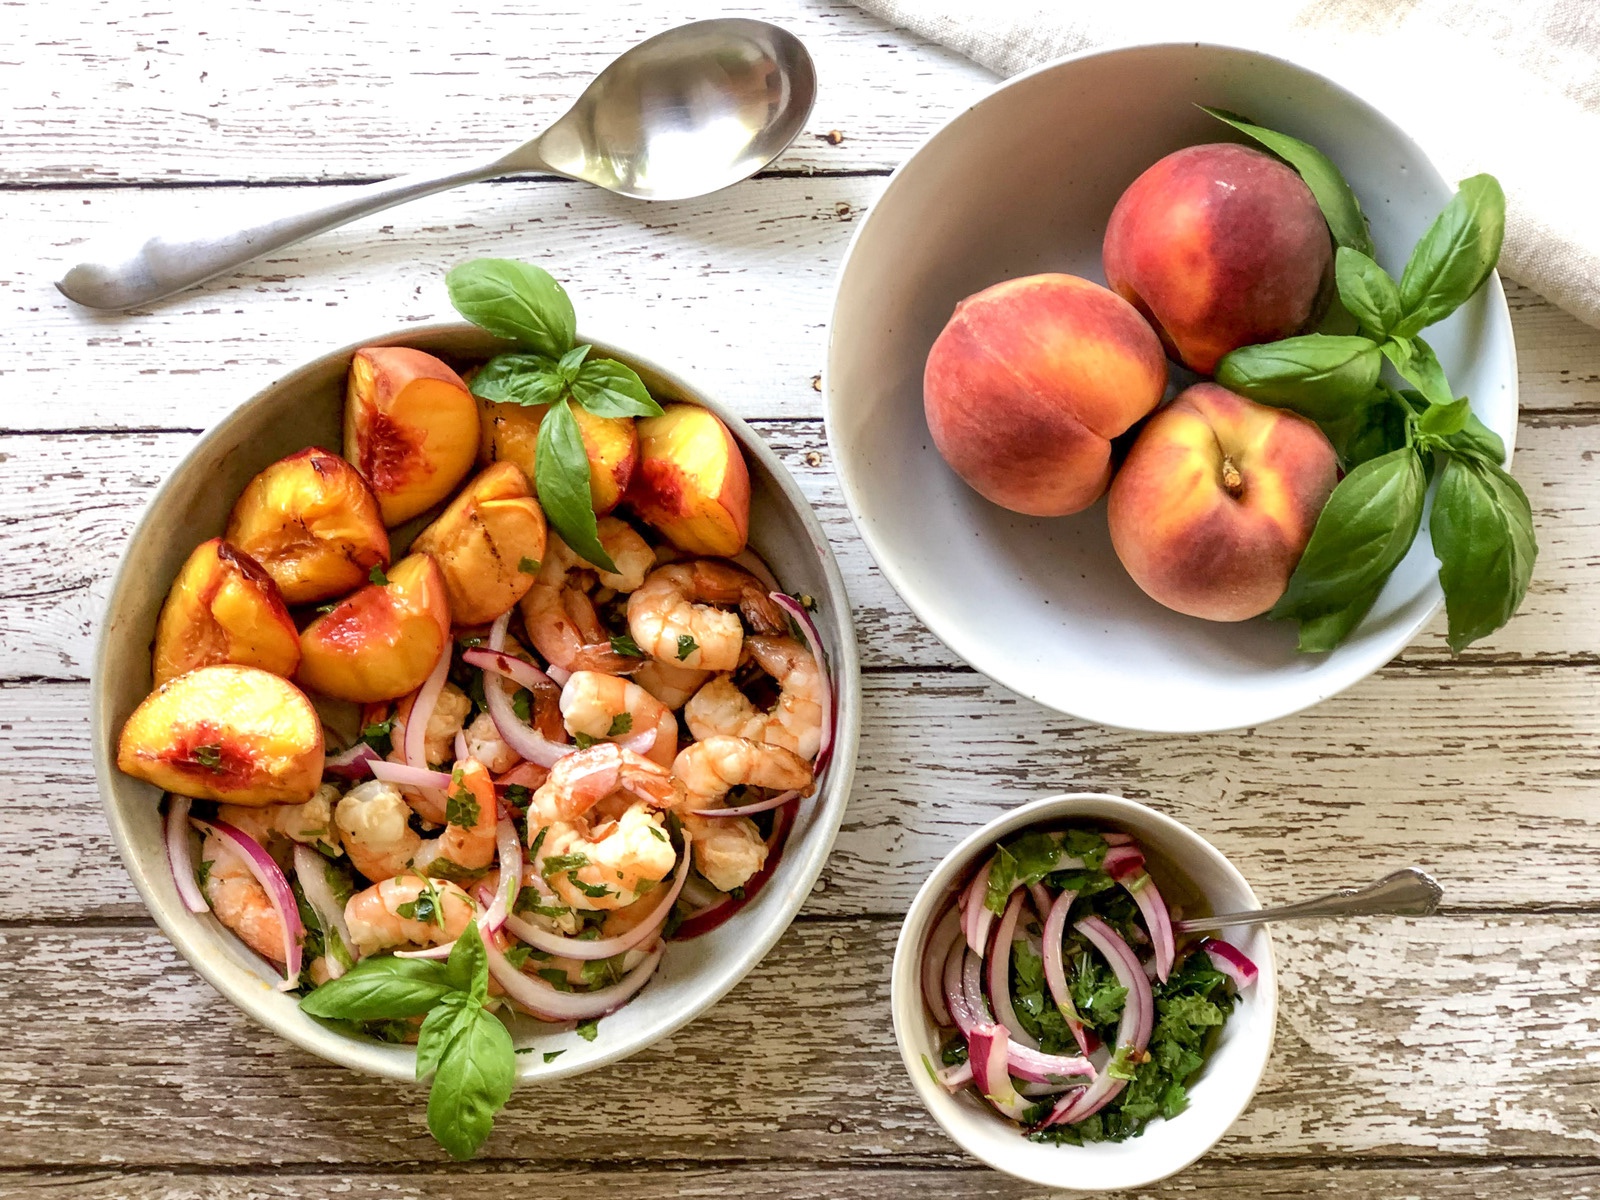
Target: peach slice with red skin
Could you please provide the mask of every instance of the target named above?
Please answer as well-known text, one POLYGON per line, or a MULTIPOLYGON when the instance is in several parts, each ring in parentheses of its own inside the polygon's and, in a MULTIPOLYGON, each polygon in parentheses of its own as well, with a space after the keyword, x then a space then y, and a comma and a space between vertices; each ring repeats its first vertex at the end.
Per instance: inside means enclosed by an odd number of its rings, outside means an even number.
POLYGON ((1337 480, 1337 457, 1331 444, 1314 423, 1288 410, 1262 406, 1209 382, 1189 387, 1145 424, 1109 489, 1108 516, 1113 548, 1133 579, 1149 596, 1180 613, 1217 621, 1240 621, 1266 612, 1282 596, 1337 480))
POLYGON ((445 511, 416 537, 410 548, 433 556, 443 576, 452 620, 459 625, 490 623, 511 608, 531 588, 546 546, 547 527, 543 511, 531 494, 526 476, 516 464, 502 461, 489 467, 467 484, 445 511))
POLYGON ((429 509, 451 493, 471 469, 478 446, 478 407, 460 377, 441 360, 420 350, 403 347, 366 347, 355 352, 348 375, 344 416, 344 456, 366 476, 380 507, 384 523, 391 528, 429 509))
POLYGON ((447 647, 452 622, 445 581, 436 562, 428 554, 414 553, 394 564, 387 573, 387 583, 365 586, 313 621, 301 634, 301 661, 297 677, 302 686, 322 695, 361 704, 402 697, 422 685, 447 647))
POLYGON ((274 581, 287 604, 313 603, 346 593, 366 580, 372 567, 389 562, 390 544, 375 498, 360 473, 344 459, 318 447, 310 447, 271 464, 251 480, 237 499, 227 522, 225 540, 253 558, 274 581))
POLYGON ((661 416, 640 419, 636 422, 640 444, 640 461, 626 499, 636 514, 684 552, 731 557, 744 549, 749 532, 750 482, 742 451, 725 425, 709 410, 691 403, 669 403, 661 416))
POLYGON ((309 699, 290 681, 257 667, 225 664, 200 667, 163 684, 142 701, 124 725, 118 742, 117 765, 121 771, 183 796, 243 805, 299 804, 309 800, 320 784, 324 758, 321 721, 309 699))
MULTIPOLYGON (((589 461, 591 504, 597 516, 609 513, 620 502, 635 471, 638 459, 638 440, 632 418, 595 416, 574 403, 571 407, 589 461)), ((548 405, 527 406, 509 402, 496 402, 479 399, 481 435, 479 461, 483 463, 514 462, 536 488, 535 472, 538 432, 548 405)))
POLYGON ((274 581, 252 557, 219 538, 213 538, 196 547, 176 577, 158 618, 153 651, 152 675, 157 686, 198 667, 227 663, 254 666, 285 677, 293 676, 300 657, 299 634, 274 581))

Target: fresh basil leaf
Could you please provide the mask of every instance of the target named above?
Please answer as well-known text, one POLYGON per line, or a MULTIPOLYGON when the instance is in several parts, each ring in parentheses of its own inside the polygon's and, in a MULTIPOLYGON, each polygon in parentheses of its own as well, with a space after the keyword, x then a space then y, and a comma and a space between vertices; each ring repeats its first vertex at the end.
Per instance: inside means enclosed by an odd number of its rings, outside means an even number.
POLYGON ((1357 336, 1311 334, 1233 350, 1221 360, 1214 376, 1218 384, 1259 402, 1292 410, 1317 421, 1336 420, 1347 415, 1374 390, 1383 358, 1372 340, 1357 336))
POLYGON ((1206 112, 1249 136, 1289 163, 1302 177, 1319 205, 1335 241, 1340 246, 1347 246, 1369 256, 1374 252, 1366 220, 1355 193, 1332 160, 1315 147, 1298 139, 1258 126, 1246 118, 1219 108, 1200 106, 1206 112))
POLYGON ((1446 598, 1449 646, 1456 653, 1503 626, 1518 609, 1527 591, 1538 552, 1528 498, 1519 484, 1502 469, 1476 458, 1451 456, 1440 474, 1430 522, 1434 553, 1441 563, 1439 576, 1446 598))
POLYGON ((1334 422, 1323 422, 1323 430, 1333 444, 1344 467, 1348 471, 1361 463, 1408 445, 1408 425, 1415 419, 1407 406, 1388 389, 1380 387, 1353 414, 1334 422))
POLYGON ((1476 292, 1496 266, 1501 251, 1505 220, 1505 196, 1496 178, 1482 173, 1461 182, 1459 189, 1413 250, 1400 281, 1400 296, 1404 316, 1392 333, 1408 337, 1446 317, 1476 292))
POLYGON ((603 417, 646 417, 662 415, 663 410, 651 396, 639 375, 624 364, 611 359, 595 359, 583 364, 572 384, 573 400, 592 414, 603 417))
POLYGON ((444 998, 428 1012, 419 1030, 416 1048, 416 1078, 420 1081, 427 1080, 436 1072, 449 1045, 462 1030, 475 1019, 482 1006, 480 1002, 464 993, 456 992, 444 998))
POLYGON ((595 1041, 598 1029, 599 1018, 590 1018, 579 1022, 575 1031, 583 1039, 590 1042, 595 1041))
POLYGON ((1407 338, 1391 338, 1384 342, 1381 349, 1400 375, 1415 386, 1430 405, 1450 405, 1457 399, 1432 348, 1419 335, 1407 338))
POLYGON ((420 1016, 453 991, 443 962, 423 959, 407 959, 386 956, 363 959, 342 977, 323 984, 301 999, 300 1008, 311 1016, 333 1019, 360 1020, 398 1019, 420 1016))
POLYGON ((616 573, 616 566, 599 541, 590 488, 590 465, 578 425, 567 402, 563 400, 550 406, 539 426, 535 462, 535 483, 538 499, 550 523, 571 549, 587 562, 608 572, 616 573))
POLYGON ((480 258, 457 265, 447 274, 446 283, 452 304, 466 319, 497 336, 514 340, 530 351, 557 360, 574 346, 576 321, 572 302, 561 284, 540 267, 507 259, 480 258))
POLYGON ((1442 438, 1443 445, 1454 453, 1473 455, 1494 466, 1503 466, 1506 458, 1504 443, 1500 437, 1473 414, 1469 413, 1462 430, 1442 438))
POLYGON ((585 360, 592 349, 592 345, 588 344, 576 345, 563 355, 557 364, 557 370, 564 384, 570 385, 578 376, 585 360))
POLYGON ((430 1090, 427 1109, 428 1127, 438 1141, 457 1160, 471 1158, 491 1133, 495 1115, 509 1099, 515 1078, 515 1049, 507 1028, 479 1004, 471 1021, 464 1024, 442 1053, 430 1090))
POLYGON ((1366 616, 1382 589, 1381 583, 1362 594, 1345 606, 1333 612, 1301 620, 1298 631, 1297 651, 1301 653, 1320 653, 1333 650, 1344 641, 1366 616))
POLYGON ((456 941, 447 962, 447 970, 451 982, 454 987, 480 1001, 487 998, 488 971, 487 957, 476 919, 468 924, 456 941))
POLYGON ((476 397, 492 402, 539 406, 554 403, 565 394, 567 385, 553 362, 541 356, 529 354, 505 354, 491 359, 474 375, 469 388, 476 397))
POLYGON ((1458 433, 1464 428, 1470 412, 1470 400, 1465 396, 1451 402, 1431 405, 1418 419, 1418 429, 1421 434, 1442 438, 1458 433))
POLYGON ((1385 270, 1369 255, 1347 246, 1339 246, 1335 258, 1335 277, 1341 303, 1360 324, 1379 338, 1384 338, 1400 319, 1402 313, 1398 286, 1385 270))
POLYGON ((1318 519, 1311 538, 1285 592, 1269 614, 1272 618, 1313 618, 1337 612, 1382 583, 1407 552, 1420 526, 1426 483, 1422 465, 1413 449, 1403 448, 1368 461, 1353 469, 1335 488, 1318 519))

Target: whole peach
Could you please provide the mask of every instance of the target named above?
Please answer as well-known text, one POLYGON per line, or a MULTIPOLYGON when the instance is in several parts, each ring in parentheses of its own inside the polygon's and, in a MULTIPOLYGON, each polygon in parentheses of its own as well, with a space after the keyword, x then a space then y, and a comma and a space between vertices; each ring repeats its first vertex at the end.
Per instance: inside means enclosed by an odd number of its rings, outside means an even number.
POLYGON ((1042 274, 999 283, 960 302, 929 353, 924 374, 924 413, 936 446, 953 471, 985 498, 1012 511, 1041 516, 1061 516, 1085 509, 1103 494, 1110 479, 1110 442, 1158 405, 1166 385, 1166 365, 1158 338, 1130 304, 1101 286, 1070 274, 1042 274))
POLYGON ((1216 621, 1240 621, 1266 612, 1283 594, 1337 479, 1337 456, 1317 425, 1294 413, 1253 403, 1213 383, 1190 386, 1144 426, 1110 488, 1107 516, 1114 550, 1137 584, 1155 600, 1179 612, 1216 621))
POLYGON ((1327 225, 1309 188, 1294 170, 1263 152, 1235 144, 1210 144, 1178 150, 1153 164, 1126 189, 1111 214, 1103 244, 1103 266, 1110 288, 1133 304, 1152 323, 1170 354, 1197 372, 1211 374, 1222 355, 1238 347, 1277 340, 1308 330, 1322 318, 1332 297, 1333 246, 1327 225))

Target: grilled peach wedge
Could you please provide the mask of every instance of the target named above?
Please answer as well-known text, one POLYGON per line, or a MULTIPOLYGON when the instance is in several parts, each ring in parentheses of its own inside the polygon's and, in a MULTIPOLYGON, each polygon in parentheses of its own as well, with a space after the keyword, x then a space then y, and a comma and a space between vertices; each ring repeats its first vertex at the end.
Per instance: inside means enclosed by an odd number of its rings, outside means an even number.
MULTIPOLYGON (((632 417, 597 417, 577 405, 571 406, 589 462, 591 502, 596 515, 608 514, 620 502, 635 471, 638 459, 638 441, 632 417)), ((517 464, 530 481, 534 479, 538 431, 547 406, 527 406, 509 402, 496 402, 479 399, 481 437, 478 460, 484 463, 504 461, 517 464)))
POLYGON ((474 464, 479 432, 477 404, 459 376, 441 360, 422 351, 403 347, 365 347, 354 354, 348 376, 344 417, 344 455, 369 480, 387 526, 394 527, 436 505, 455 489, 474 464))
POLYGON ((301 660, 297 678, 303 686, 322 695, 358 703, 369 703, 404 696, 422 685, 448 644, 451 620, 444 578, 432 557, 417 552, 404 558, 388 570, 386 583, 365 586, 313 621, 301 634, 301 660))
POLYGON ((158 619, 153 652, 153 675, 156 686, 198 667, 226 663, 254 666, 285 677, 293 676, 300 660, 299 634, 274 581, 250 555, 215 537, 195 548, 173 583, 158 619))
POLYGON ((498 462, 481 472, 414 541, 411 549, 433 556, 443 575, 451 617, 457 625, 489 623, 510 609, 530 589, 545 551, 547 527, 543 510, 533 498, 524 472, 513 462, 498 462))
POLYGON ((292 682, 258 667, 228 664, 201 667, 162 684, 137 707, 122 729, 116 761, 121 771, 179 795, 251 806, 307 802, 320 784, 324 755, 322 727, 313 705, 292 682))
POLYGON ((288 604, 314 603, 347 593, 366 580, 372 567, 389 562, 390 546, 377 501, 358 471, 341 457, 315 446, 277 461, 257 475, 239 496, 228 520, 224 539, 256 560, 276 584, 288 604))
POLYGON ((663 415, 637 420, 641 459, 626 498, 638 516, 661 532, 678 548, 696 554, 731 556, 743 551, 748 535, 750 495, 749 475, 741 450, 723 423, 707 409, 688 403, 665 404, 663 415))

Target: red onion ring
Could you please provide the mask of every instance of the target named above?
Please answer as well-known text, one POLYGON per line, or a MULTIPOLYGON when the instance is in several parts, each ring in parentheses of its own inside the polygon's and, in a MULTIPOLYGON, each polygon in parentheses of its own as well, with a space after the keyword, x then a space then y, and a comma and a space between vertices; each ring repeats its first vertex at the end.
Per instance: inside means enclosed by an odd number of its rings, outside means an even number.
POLYGON ((1113 846, 1107 851, 1102 862, 1102 870, 1115 879, 1143 868, 1145 864, 1144 855, 1138 847, 1132 842, 1113 846))
POLYGON ((365 778, 368 773, 366 763, 381 759, 376 750, 366 742, 359 742, 335 756, 326 758, 324 762, 323 775, 348 780, 359 780, 365 778))
POLYGON ((453 749, 456 761, 464 763, 470 756, 464 732, 458 729, 454 737, 453 749))
POLYGON ((192 802, 190 798, 169 792, 165 818, 165 839, 168 861, 175 886, 188 912, 199 914, 210 910, 197 879, 190 836, 189 814, 192 802))
POLYGON ((942 981, 944 966, 951 947, 961 941, 960 914, 956 906, 951 906, 946 909, 925 942, 921 962, 921 983, 924 1002, 936 1025, 947 1026, 953 1023, 952 1016, 943 994, 942 981))
POLYGON ((469 650, 462 659, 486 672, 484 691, 491 717, 502 740, 523 758, 548 768, 561 758, 575 750, 575 746, 551 742, 536 730, 523 723, 516 715, 501 678, 507 678, 528 689, 552 680, 532 665, 502 652, 509 625, 510 612, 494 621, 489 638, 489 647, 469 650))
MULTIPOLYGON (((1149 983, 1134 952, 1121 937, 1098 917, 1088 916, 1073 926, 1106 958, 1120 984, 1128 990, 1117 1032, 1117 1050, 1127 1047, 1133 1055, 1141 1054, 1147 1046, 1153 1025, 1154 999, 1149 983)), ((1126 1082, 1102 1071, 1087 1089, 1066 1097, 1056 1105, 1043 1124, 1077 1123, 1098 1111, 1120 1094, 1126 1082)))
POLYGON ((998 1023, 1009 1031, 1010 1039, 1033 1050, 1039 1050, 1039 1043, 1023 1028, 1012 1003, 1010 973, 1012 946, 1021 909, 1027 898, 1026 892, 1020 888, 1013 892, 996 929, 993 949, 986 962, 989 999, 998 1023))
POLYGON ((230 824, 219 820, 207 821, 191 817, 191 822, 200 829, 214 834, 240 854, 250 872, 262 887, 283 927, 285 943, 285 978, 277 986, 279 990, 288 991, 297 986, 302 966, 302 952, 301 941, 304 931, 294 896, 287 879, 277 864, 258 842, 230 824))
POLYGON ((953 1021, 960 1032, 965 1036, 969 1036, 972 1029, 983 1021, 983 1014, 974 1010, 968 1002, 963 982, 963 968, 969 953, 963 941, 959 938, 951 946, 944 963, 941 982, 945 1000, 953 1021))
POLYGON ((496 839, 500 877, 498 887, 482 921, 483 929, 492 934, 508 920, 520 888, 523 864, 522 848, 515 825, 509 818, 501 817, 496 825, 496 839))
POLYGON ((970 887, 966 901, 964 927, 968 945, 980 957, 986 953, 989 937, 994 915, 987 905, 988 883, 994 862, 992 857, 981 869, 970 887))
POLYGON ((935 1076, 938 1082, 950 1092, 955 1093, 973 1082, 973 1074, 970 1057, 968 1061, 936 1071, 935 1076))
POLYGON ((991 1011, 982 990, 982 958, 967 950, 963 959, 961 971, 962 990, 969 1010, 977 1014, 981 1023, 993 1021, 991 1011))
POLYGON ((1141 871, 1133 875, 1125 875, 1119 881, 1133 898, 1145 920, 1152 940, 1156 976, 1163 982, 1167 980, 1175 960, 1175 943, 1169 911, 1152 877, 1146 872, 1141 871))
POLYGON ((707 818, 726 818, 752 815, 780 807, 799 797, 799 791, 790 790, 762 801, 733 808, 699 809, 688 810, 694 815, 707 818))
MULTIPOLYGON (((338 938, 352 960, 356 954, 354 941, 344 918, 343 906, 339 904, 327 879, 326 861, 321 854, 304 844, 296 843, 293 849, 294 870, 309 906, 316 915, 323 932, 325 945, 329 933, 338 938)), ((346 967, 334 954, 324 952, 330 980, 339 978, 345 973, 346 967)))
POLYGON ((1013 1038, 1008 1051, 1008 1068, 1011 1074, 1031 1082, 1048 1083, 1071 1077, 1087 1077, 1092 1080, 1099 1075, 1087 1057, 1053 1055, 1020 1045, 1013 1038))
POLYGON ((1253 961, 1238 948, 1220 939, 1208 938, 1200 944, 1200 949, 1205 952, 1215 968, 1233 981, 1235 987, 1241 991, 1251 986, 1257 979, 1259 971, 1253 961))
POLYGON ((1083 1053, 1088 1054, 1090 1049, 1081 1015, 1077 1012, 1066 978, 1063 948, 1066 921, 1072 904, 1076 897, 1076 892, 1064 891, 1058 895, 1048 911, 1043 930, 1043 965, 1045 978, 1052 997, 1083 1053))
POLYGON ((381 759, 375 759, 368 764, 371 774, 380 781, 427 790, 446 790, 452 786, 452 777, 449 773, 414 767, 406 763, 396 763, 381 759))
POLYGON ((974 1083, 987 1100, 1002 1114, 1015 1120, 1021 1120, 1030 1106, 1017 1092, 1008 1071, 1010 1035, 1007 1028, 1002 1024, 984 1023, 975 1027, 968 1039, 969 1061, 972 1067, 974 1083))
POLYGON ((556 1021, 598 1018, 622 1006, 646 985, 661 961, 664 945, 658 942, 649 954, 617 983, 603 989, 586 993, 560 992, 546 982, 524 974, 512 967, 493 940, 487 938, 484 943, 489 971, 509 997, 539 1015, 556 1021))
POLYGON ((685 845, 673 886, 647 917, 630 931, 607 939, 583 940, 554 933, 522 920, 513 913, 508 913, 504 922, 507 931, 534 948, 550 954, 586 961, 604 960, 633 949, 655 937, 668 918, 690 872, 689 837, 685 830, 685 845))
POLYGON ((793 618, 799 627, 808 650, 817 665, 822 700, 821 733, 818 751, 814 763, 814 776, 820 777, 826 769, 831 759, 834 740, 837 697, 823 650, 821 636, 811 616, 801 604, 785 592, 774 589, 769 597, 793 618))
POLYGON ((564 687, 570 678, 571 672, 550 662, 547 666, 547 671, 550 678, 559 686, 564 687))
MULTIPOLYGON (((447 638, 437 663, 417 692, 404 721, 404 734, 402 753, 405 764, 421 770, 429 769, 426 754, 426 730, 448 677, 453 645, 447 638)), ((441 788, 423 785, 422 790, 427 800, 442 808, 447 800, 441 788)))
POLYGON ((1110 846, 1118 846, 1132 844, 1134 840, 1133 836, 1124 832, 1112 831, 1101 832, 1101 838, 1110 846))

